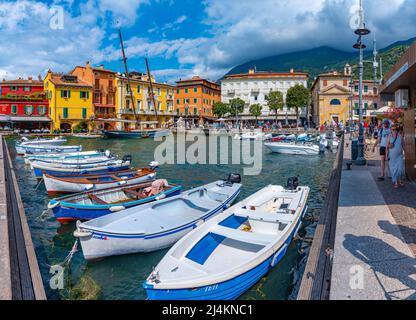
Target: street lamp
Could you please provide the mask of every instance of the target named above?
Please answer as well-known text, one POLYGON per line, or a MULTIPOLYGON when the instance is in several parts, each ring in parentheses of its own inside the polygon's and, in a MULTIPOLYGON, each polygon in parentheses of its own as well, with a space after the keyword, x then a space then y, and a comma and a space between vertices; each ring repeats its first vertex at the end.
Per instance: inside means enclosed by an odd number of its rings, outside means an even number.
POLYGON ((351 73, 351 76, 349 84, 350 88, 350 121, 349 125, 350 129, 350 140, 352 140, 353 132, 353 101, 354 95, 353 91, 355 86, 353 78, 353 73, 351 73))
POLYGON ((363 118, 362 116, 363 106, 363 54, 363 50, 367 47, 362 42, 362 37, 366 35, 370 34, 370 30, 365 27, 364 18, 364 14, 362 5, 362 1, 360 0, 360 7, 359 12, 360 24, 358 28, 353 32, 359 36, 356 44, 354 44, 353 48, 359 50, 359 103, 359 124, 358 155, 357 159, 355 163, 361 166, 366 165, 366 161, 364 155, 364 130, 362 122, 363 118))

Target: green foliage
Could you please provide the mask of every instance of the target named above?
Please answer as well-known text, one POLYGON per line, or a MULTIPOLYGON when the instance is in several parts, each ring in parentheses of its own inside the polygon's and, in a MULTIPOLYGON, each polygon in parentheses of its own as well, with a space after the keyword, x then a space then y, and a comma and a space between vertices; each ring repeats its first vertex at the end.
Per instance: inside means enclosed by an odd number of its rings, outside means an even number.
POLYGON ((311 95, 310 90, 299 84, 297 84, 289 89, 287 93, 286 100, 286 104, 288 108, 295 108, 296 112, 297 120, 297 124, 299 121, 299 108, 302 107, 306 107, 309 105, 310 101, 310 97, 311 95))
POLYGON ((277 120, 277 114, 279 110, 283 109, 284 105, 284 103, 283 94, 279 91, 271 91, 266 97, 267 104, 270 111, 274 111, 276 116, 276 122, 277 120))
POLYGON ((226 104, 222 102, 216 102, 213 104, 213 108, 212 110, 213 114, 220 118, 229 113, 229 106, 226 104))
POLYGON ((245 103, 242 99, 238 98, 234 99, 232 99, 229 104, 229 113, 234 116, 236 116, 244 112, 244 109, 245 103))
POLYGON ((254 104, 250 106, 249 110, 251 115, 255 117, 256 117, 256 121, 257 119, 257 117, 261 116, 262 112, 262 106, 259 104, 254 104))
POLYGON ((83 276, 80 280, 80 281, 70 292, 69 299, 72 300, 97 300, 99 294, 101 290, 101 289, 95 281, 89 276, 83 276))

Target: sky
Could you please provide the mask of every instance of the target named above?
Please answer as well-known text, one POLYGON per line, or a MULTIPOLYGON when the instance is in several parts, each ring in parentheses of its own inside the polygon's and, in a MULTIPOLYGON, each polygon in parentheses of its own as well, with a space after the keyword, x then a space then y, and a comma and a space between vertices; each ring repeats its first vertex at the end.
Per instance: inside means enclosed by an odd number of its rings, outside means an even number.
MULTIPOLYGON (((0 0, 0 79, 45 75, 48 69, 58 72, 69 72, 75 65, 85 65, 87 60, 94 65, 102 65, 115 71, 123 71, 118 31, 121 27, 130 71, 145 71, 144 57, 148 57, 151 70, 157 80, 170 83, 196 75, 213 80, 219 79, 233 67, 254 59, 324 46, 350 51, 356 40, 352 29, 356 22, 357 0, 113 0, 61 0, 39 1, 32 0, 10 1, 0 0)), ((396 41, 409 39, 416 36, 416 0, 364 0, 365 19, 373 34, 366 39, 370 47, 375 33, 379 47, 384 47, 396 41)))

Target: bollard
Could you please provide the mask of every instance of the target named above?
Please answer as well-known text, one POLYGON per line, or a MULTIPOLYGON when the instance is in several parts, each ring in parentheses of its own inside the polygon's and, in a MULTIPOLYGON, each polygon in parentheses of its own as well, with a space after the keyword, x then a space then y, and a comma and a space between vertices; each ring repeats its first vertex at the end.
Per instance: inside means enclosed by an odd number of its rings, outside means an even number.
POLYGON ((352 162, 348 162, 346 163, 347 167, 348 168, 346 169, 350 171, 351 170, 352 162))

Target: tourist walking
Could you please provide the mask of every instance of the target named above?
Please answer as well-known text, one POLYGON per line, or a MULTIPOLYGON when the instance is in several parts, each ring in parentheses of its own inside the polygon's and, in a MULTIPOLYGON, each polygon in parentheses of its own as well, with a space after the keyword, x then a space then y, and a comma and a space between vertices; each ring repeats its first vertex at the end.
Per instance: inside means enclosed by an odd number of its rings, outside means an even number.
POLYGON ((378 145, 380 145, 380 149, 381 169, 381 175, 377 179, 381 181, 384 180, 385 176, 386 163, 388 162, 387 153, 387 140, 391 133, 390 126, 390 122, 388 119, 384 119, 386 120, 383 120, 383 126, 381 130, 380 130, 378 134, 378 138, 375 144, 374 144, 372 152, 374 153, 377 146, 378 145))
POLYGON ((404 187, 404 183, 402 182, 402 178, 404 174, 404 159, 403 155, 404 151, 404 140, 401 134, 400 129, 398 125, 394 125, 391 130, 391 133, 387 140, 387 156, 389 160, 389 165, 393 183, 396 190, 400 187, 404 187))

